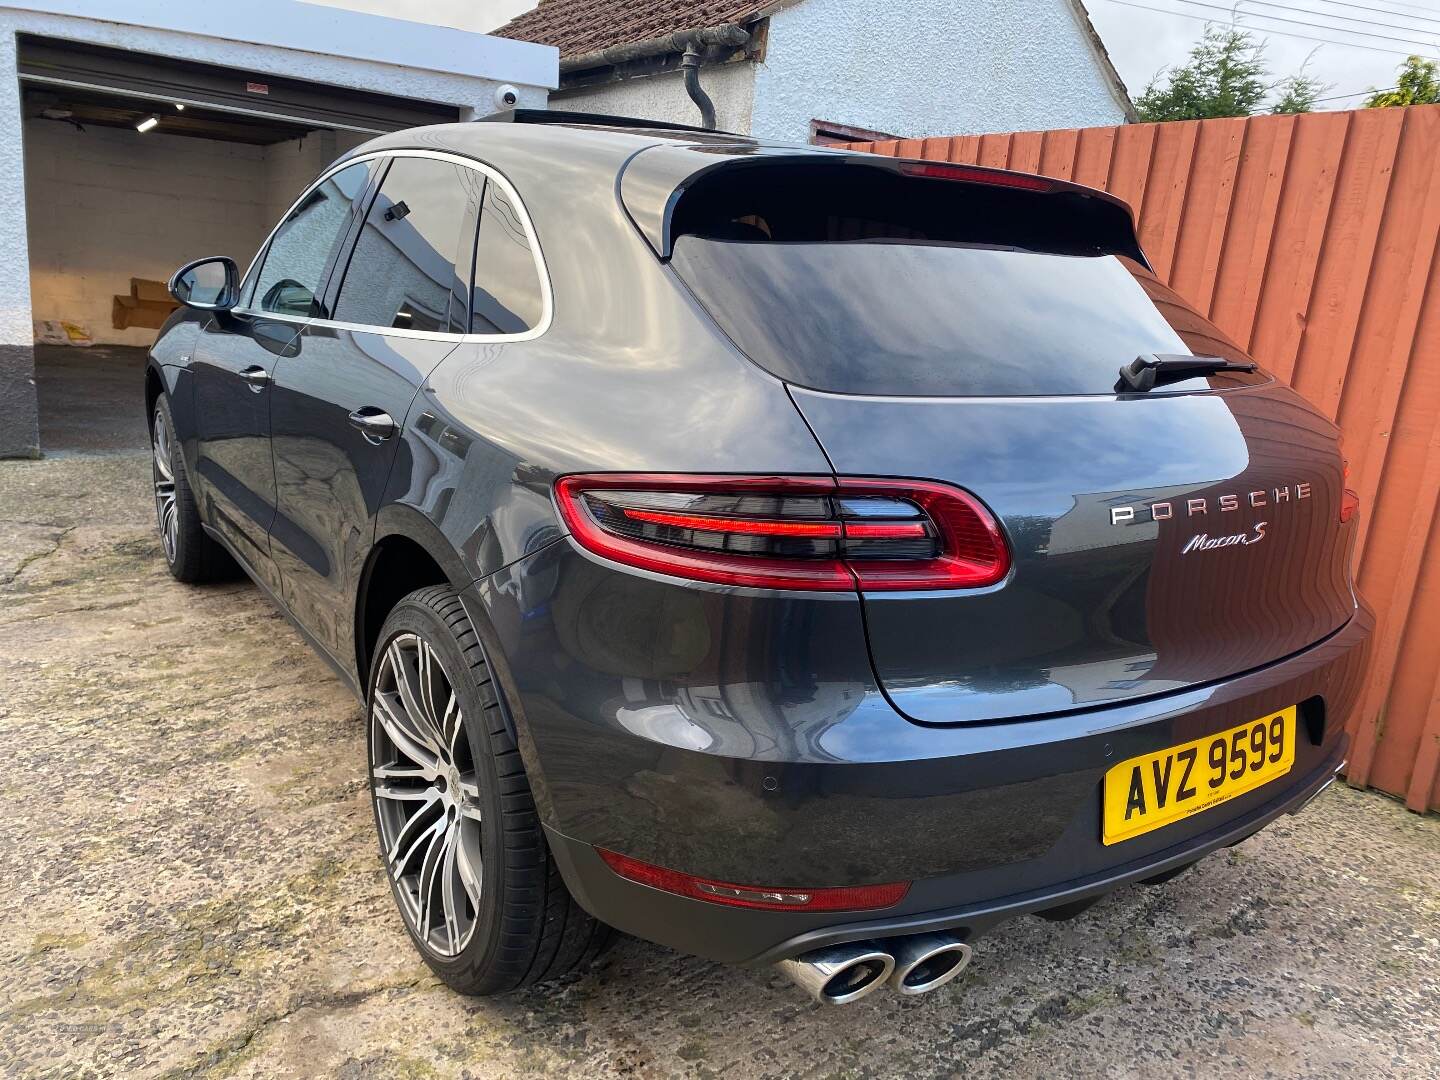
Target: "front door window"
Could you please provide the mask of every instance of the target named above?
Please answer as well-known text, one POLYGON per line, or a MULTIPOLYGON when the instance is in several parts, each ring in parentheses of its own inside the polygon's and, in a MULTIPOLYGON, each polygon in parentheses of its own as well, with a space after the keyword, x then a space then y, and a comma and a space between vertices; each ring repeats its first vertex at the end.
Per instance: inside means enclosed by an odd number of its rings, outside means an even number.
POLYGON ((351 221, 356 203, 363 197, 376 161, 366 161, 342 169, 313 188, 279 226, 265 254, 254 290, 253 306, 259 311, 302 318, 324 317, 321 295, 327 272, 351 221))

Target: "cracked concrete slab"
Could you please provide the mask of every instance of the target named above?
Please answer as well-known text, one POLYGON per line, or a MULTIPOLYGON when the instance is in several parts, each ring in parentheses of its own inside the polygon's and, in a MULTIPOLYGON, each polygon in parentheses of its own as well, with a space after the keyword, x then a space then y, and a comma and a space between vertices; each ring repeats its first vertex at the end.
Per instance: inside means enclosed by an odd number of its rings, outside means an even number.
POLYGON ((1309 809, 1162 887, 1121 891, 1067 924, 1020 920, 979 941, 972 969, 953 987, 915 1000, 882 993, 842 1010, 814 1006, 774 973, 730 969, 623 939, 594 968, 557 986, 484 1001, 461 998, 439 985, 412 953, 382 877, 363 780, 363 730, 359 707, 253 588, 242 582, 188 589, 167 577, 153 530, 146 457, 131 453, 0 463, 0 733, 9 756, 0 777, 0 880, 6 917, 0 927, 0 1075, 44 1077, 512 1077, 523 1074, 644 1077, 1327 1076, 1440 1077, 1440 818, 1415 816, 1380 796, 1334 788, 1309 809))

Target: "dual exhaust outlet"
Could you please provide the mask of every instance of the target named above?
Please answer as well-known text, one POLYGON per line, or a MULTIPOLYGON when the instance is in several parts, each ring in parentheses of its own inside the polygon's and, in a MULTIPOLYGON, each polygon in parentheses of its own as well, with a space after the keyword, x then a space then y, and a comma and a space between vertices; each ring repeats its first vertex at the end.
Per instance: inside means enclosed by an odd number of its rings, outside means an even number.
POLYGON ((821 948, 794 958, 780 961, 774 966, 820 1003, 838 1005, 854 1002, 885 985, 904 995, 923 994, 948 983, 965 969, 972 956, 972 948, 956 936, 945 932, 906 936, 882 941, 849 943, 821 948))

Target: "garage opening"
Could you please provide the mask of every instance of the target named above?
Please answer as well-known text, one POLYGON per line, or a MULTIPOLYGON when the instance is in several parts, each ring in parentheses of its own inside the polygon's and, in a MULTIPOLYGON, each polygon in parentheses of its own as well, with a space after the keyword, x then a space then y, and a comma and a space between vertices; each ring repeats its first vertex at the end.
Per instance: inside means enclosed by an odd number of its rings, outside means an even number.
POLYGON ((208 255, 229 255, 243 268, 295 197, 333 158, 375 135, 409 126, 456 121, 458 108, 146 55, 22 35, 19 41, 32 316, 37 326, 35 362, 40 411, 40 439, 43 452, 142 448, 148 436, 139 395, 146 351, 173 306, 163 284, 182 262, 208 255))

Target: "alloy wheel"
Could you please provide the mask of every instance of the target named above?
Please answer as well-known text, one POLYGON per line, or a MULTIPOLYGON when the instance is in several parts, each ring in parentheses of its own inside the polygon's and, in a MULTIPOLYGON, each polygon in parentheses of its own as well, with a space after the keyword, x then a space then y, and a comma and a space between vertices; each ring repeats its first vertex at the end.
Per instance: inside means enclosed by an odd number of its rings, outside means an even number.
POLYGON ((464 950, 474 933, 482 889, 481 814, 477 773, 464 726, 459 696, 432 647, 416 634, 402 633, 391 640, 379 661, 370 714, 371 777, 382 851, 404 917, 415 937, 437 956, 452 957, 464 950))
POLYGON ((167 561, 174 565, 177 553, 179 524, 175 482, 171 453, 171 437, 163 410, 157 408, 154 415, 152 427, 153 484, 158 526, 167 561))

